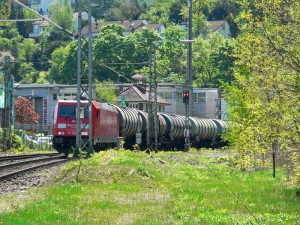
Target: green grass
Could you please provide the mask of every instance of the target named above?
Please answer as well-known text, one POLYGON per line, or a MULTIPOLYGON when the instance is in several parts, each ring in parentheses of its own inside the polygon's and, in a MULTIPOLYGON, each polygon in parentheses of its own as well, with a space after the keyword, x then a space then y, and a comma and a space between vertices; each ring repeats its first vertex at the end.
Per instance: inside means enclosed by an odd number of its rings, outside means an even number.
POLYGON ((122 151, 108 151, 99 153, 87 160, 80 160, 70 163, 54 185, 36 189, 31 189, 23 199, 18 196, 11 195, 5 196, 0 200, 0 210, 7 209, 0 214, 0 224, 28 224, 32 225, 51 224, 132 224, 136 225, 145 224, 247 224, 300 224, 300 198, 295 196, 295 190, 291 187, 286 185, 284 172, 279 170, 276 178, 272 178, 272 172, 267 170, 251 172, 243 172, 235 170, 224 163, 220 164, 213 156, 206 156, 193 153, 173 152, 164 152, 153 155, 168 163, 162 164, 149 155, 142 152, 122 151))

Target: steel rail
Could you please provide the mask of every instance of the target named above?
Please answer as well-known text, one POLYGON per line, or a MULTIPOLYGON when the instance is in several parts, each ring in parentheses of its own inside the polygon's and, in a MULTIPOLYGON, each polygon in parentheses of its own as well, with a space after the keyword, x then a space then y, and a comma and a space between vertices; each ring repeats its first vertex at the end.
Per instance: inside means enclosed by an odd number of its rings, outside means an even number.
POLYGON ((54 164, 65 162, 68 160, 65 159, 61 159, 57 160, 41 164, 29 167, 28 167, 24 169, 17 170, 13 172, 10 172, 0 176, 0 180, 3 180, 10 177, 26 172, 37 169, 42 167, 49 166, 53 165, 54 164))
POLYGON ((55 159, 61 159, 61 156, 53 156, 55 157, 41 158, 35 159, 26 161, 16 162, 8 164, 2 165, 1 164, 0 169, 8 168, 9 167, 22 165, 34 163, 38 162, 47 161, 55 159))
POLYGON ((0 156, 0 161, 4 161, 11 160, 24 159, 36 157, 47 156, 52 156, 59 155, 59 153, 45 153, 43 154, 34 154, 20 155, 16 155, 4 156, 0 156))

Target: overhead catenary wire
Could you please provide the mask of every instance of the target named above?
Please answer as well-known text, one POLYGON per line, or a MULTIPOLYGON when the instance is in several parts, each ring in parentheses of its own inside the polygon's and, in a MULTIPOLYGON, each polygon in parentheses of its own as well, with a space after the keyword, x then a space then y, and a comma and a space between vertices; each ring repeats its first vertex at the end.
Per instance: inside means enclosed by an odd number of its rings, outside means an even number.
POLYGON ((7 20, 0 20, 0 22, 30 22, 43 21, 43 19, 11 19, 7 20))

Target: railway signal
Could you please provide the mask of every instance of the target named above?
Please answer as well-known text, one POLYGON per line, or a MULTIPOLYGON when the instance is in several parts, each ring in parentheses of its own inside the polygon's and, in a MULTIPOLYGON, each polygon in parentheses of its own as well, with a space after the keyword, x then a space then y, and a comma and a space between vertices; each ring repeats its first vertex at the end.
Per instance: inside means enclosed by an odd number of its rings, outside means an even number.
POLYGON ((188 104, 189 104, 189 90, 184 90, 183 93, 182 98, 183 96, 183 103, 188 104))

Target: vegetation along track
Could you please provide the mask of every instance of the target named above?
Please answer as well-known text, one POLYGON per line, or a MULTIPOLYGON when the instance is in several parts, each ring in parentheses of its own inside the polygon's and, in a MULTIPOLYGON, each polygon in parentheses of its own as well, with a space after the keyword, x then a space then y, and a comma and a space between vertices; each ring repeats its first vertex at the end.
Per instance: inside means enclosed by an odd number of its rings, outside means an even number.
POLYGON ((4 156, 0 157, 0 161, 2 161, 1 165, 0 166, 0 180, 2 180, 10 178, 15 176, 20 175, 26 172, 32 171, 39 168, 55 165, 59 163, 62 163, 66 161, 66 159, 63 159, 61 155, 57 154, 34 154, 32 155, 26 155, 8 156, 4 156))

